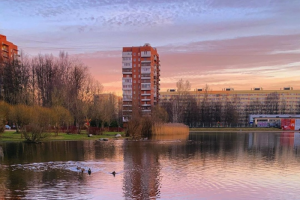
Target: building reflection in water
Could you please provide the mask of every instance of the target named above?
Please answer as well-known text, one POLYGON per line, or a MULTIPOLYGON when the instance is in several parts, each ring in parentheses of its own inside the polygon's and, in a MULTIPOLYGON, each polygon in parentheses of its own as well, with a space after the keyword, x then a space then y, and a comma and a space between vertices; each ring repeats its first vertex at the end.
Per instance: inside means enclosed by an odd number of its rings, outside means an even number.
POLYGON ((149 142, 125 142, 126 147, 124 150, 124 184, 123 188, 124 192, 126 198, 133 199, 154 199, 160 197, 160 181, 161 177, 160 173, 159 154, 158 150, 149 142))
POLYGON ((249 149, 254 148, 260 148, 267 147, 271 148, 280 147, 287 147, 292 148, 290 147, 296 148, 300 147, 300 133, 298 132, 281 132, 277 134, 271 133, 249 133, 248 136, 248 147, 249 149))
POLYGON ((271 148, 280 147, 287 147, 292 148, 290 147, 296 148, 300 147, 300 133, 298 132, 281 132, 277 134, 271 133, 259 133, 255 132, 257 133, 249 133, 248 136, 248 147, 249 149, 254 148, 260 148, 267 147, 271 148))

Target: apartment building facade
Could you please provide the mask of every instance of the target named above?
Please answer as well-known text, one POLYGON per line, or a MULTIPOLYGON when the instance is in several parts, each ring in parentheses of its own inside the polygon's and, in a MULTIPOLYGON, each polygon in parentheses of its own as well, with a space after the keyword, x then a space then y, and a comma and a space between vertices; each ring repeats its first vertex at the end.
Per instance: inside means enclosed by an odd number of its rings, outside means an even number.
POLYGON ((153 107, 159 103, 160 87, 160 62, 159 55, 156 48, 151 47, 147 42, 144 46, 134 47, 123 47, 122 56, 122 80, 123 102, 123 122, 125 126, 128 121, 132 118, 133 111, 141 111, 142 115, 151 115, 151 111, 153 107))
MULTIPOLYGON (((277 90, 266 90, 262 88, 252 88, 249 90, 234 90, 234 88, 224 88, 224 89, 215 91, 211 90, 205 91, 205 89, 196 89, 192 91, 188 91, 188 95, 195 99, 199 107, 206 97, 208 106, 212 106, 217 104, 218 101, 221 105, 225 106, 226 102, 229 101, 233 102, 236 109, 237 109, 239 116, 239 123, 243 123, 247 124, 249 121, 249 115, 254 114, 296 114, 300 113, 300 90, 294 90, 293 87, 284 87, 277 90)), ((166 102, 170 102, 179 94, 176 89, 168 89, 167 91, 161 92, 160 98, 162 103, 166 102)))

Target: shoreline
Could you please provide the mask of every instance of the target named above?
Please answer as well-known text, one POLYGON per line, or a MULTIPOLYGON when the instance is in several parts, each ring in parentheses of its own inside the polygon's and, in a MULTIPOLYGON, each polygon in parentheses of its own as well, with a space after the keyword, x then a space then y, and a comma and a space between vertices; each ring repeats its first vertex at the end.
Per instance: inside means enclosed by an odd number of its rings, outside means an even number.
POLYGON ((211 128, 190 128, 189 131, 192 132, 243 132, 258 132, 256 131, 263 132, 279 132, 288 131, 292 131, 294 132, 298 130, 284 130, 277 128, 263 128, 255 127, 251 128, 245 127, 232 128, 228 127, 224 127, 216 128, 218 127, 213 127, 211 128))
MULTIPOLYGON (((93 135, 90 137, 88 137, 87 133, 78 134, 74 134, 58 133, 57 137, 54 133, 48 133, 51 135, 49 136, 40 142, 64 141, 81 141, 85 140, 100 141, 100 139, 104 139, 105 138, 109 140, 107 141, 114 140, 123 140, 128 138, 124 136, 124 132, 105 132, 101 135, 93 135), (117 138, 114 136, 117 134, 121 134, 123 136, 117 138)), ((283 130, 276 128, 190 128, 188 133, 250 133, 248 132, 253 133, 253 132, 258 133, 283 133, 283 132, 287 133, 300 132, 299 130, 283 130)), ((16 133, 15 130, 6 130, 2 133, 0 133, 0 143, 9 142, 26 142, 25 138, 21 138, 21 134, 20 133, 16 133)))
MULTIPOLYGON (((87 133, 76 134, 58 133, 57 137, 54 133, 49 133, 48 137, 40 141, 41 142, 61 141, 81 141, 85 140, 100 141, 99 139, 107 138, 109 140, 121 140, 125 138, 124 136, 124 132, 105 132, 101 135, 93 135, 90 137, 88 137, 87 133), (121 134, 123 136, 117 138, 114 136, 117 134, 121 134)), ((21 138, 21 134, 20 133, 16 133, 15 130, 6 130, 2 133, 0 133, 0 143, 3 142, 26 142, 25 138, 21 138)))
POLYGON ((235 132, 258 132, 262 133, 267 132, 265 133, 272 132, 278 133, 285 132, 300 132, 300 131, 288 130, 271 131, 262 131, 256 130, 252 131, 244 130, 246 131, 241 130, 243 131, 188 131, 191 133, 207 132, 215 132, 213 133, 220 132, 225 132, 229 133, 232 132, 230 133, 235 132))

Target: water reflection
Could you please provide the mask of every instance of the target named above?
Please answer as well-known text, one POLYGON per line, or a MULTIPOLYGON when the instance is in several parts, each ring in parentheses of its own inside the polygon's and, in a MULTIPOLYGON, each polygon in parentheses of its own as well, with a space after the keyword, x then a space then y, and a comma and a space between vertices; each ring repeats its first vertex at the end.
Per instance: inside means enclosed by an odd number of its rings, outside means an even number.
POLYGON ((2 161, 4 157, 3 150, 3 149, 0 145, 0 158, 2 161))
POLYGON ((158 149, 154 147, 153 143, 145 142, 127 142, 126 145, 126 149, 124 152, 124 169, 125 173, 124 178, 124 189, 125 197, 129 198, 140 199, 152 199, 160 196, 160 181, 161 177, 160 172, 159 153, 158 149))
POLYGON ((299 155, 300 139, 300 133, 296 132, 268 133, 222 133, 192 133, 187 137, 156 138, 148 141, 125 141, 119 140, 107 142, 93 141, 86 141, 46 142, 42 144, 8 143, 0 143, 0 199, 13 198, 32 199, 36 198, 59 199, 194 199, 297 199, 300 189, 297 185, 300 178, 300 159, 299 155), (87 169, 91 168, 93 173, 89 176, 86 172, 81 173, 76 166, 87 169), (111 175, 112 170, 117 172, 116 176, 111 175))
POLYGON ((170 141, 171 140, 173 141, 180 140, 184 141, 188 139, 189 135, 190 134, 179 134, 175 135, 154 135, 150 138, 151 140, 162 141, 166 140, 170 141))

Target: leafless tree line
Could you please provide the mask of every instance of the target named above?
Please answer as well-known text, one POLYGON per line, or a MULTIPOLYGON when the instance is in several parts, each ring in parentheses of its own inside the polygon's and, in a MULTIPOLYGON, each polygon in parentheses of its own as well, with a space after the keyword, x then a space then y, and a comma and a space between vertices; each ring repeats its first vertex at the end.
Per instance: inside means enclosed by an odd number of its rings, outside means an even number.
POLYGON ((103 87, 99 82, 92 77, 85 65, 76 58, 71 58, 66 52, 60 52, 58 58, 51 55, 40 55, 30 58, 22 53, 19 59, 15 59, 0 65, 0 84, 1 88, 0 95, 1 100, 13 105, 21 104, 29 106, 39 106, 51 108, 57 106, 61 106, 67 109, 71 114, 74 119, 74 124, 78 127, 82 126, 89 119, 99 120, 102 122, 111 123, 112 120, 116 118, 116 110, 115 99, 109 98, 95 103, 94 97, 102 93, 103 87))
POLYGON ((179 80, 177 83, 177 94, 172 96, 172 98, 168 100, 161 99, 161 105, 167 112, 169 117, 168 121, 174 123, 183 123, 191 127, 197 127, 238 126, 249 126, 249 114, 300 114, 300 102, 288 106, 285 100, 280 98, 279 94, 275 92, 268 94, 262 101, 257 99, 252 101, 246 105, 242 104, 241 100, 237 95, 230 98, 217 94, 213 94, 213 98, 209 98, 209 88, 207 85, 204 89, 204 93, 201 99, 198 98, 190 93, 190 83, 187 81, 179 80))

